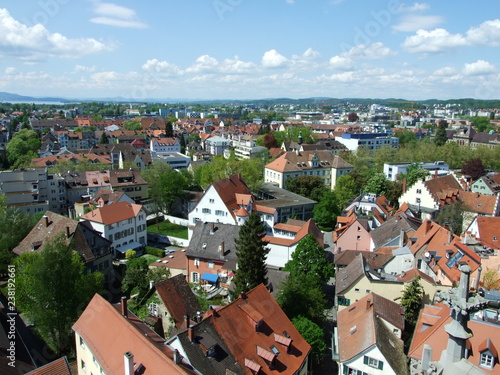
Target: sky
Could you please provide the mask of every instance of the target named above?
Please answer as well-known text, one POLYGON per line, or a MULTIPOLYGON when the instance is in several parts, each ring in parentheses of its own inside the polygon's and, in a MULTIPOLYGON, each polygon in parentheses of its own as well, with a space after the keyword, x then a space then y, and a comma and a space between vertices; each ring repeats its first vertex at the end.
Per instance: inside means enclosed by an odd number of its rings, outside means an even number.
POLYGON ((96 0, 1 0, 0 5, 0 91, 38 97, 91 98, 122 98, 134 100, 159 99, 180 99, 193 100, 333 97, 338 98, 403 98, 412 100, 461 98, 500 99, 500 1, 470 0, 410 2, 391 0, 176 0, 151 1, 125 0, 112 2, 96 0))

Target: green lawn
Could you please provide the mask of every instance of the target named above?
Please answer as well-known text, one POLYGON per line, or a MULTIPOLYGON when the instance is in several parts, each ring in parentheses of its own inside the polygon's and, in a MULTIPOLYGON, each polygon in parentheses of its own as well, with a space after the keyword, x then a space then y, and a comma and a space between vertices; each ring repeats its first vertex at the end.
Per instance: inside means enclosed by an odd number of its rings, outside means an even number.
POLYGON ((146 259, 148 263, 149 264, 157 260, 158 259, 160 259, 160 257, 153 255, 149 254, 145 254, 141 256, 141 257, 146 259))
POLYGON ((184 239, 188 239, 188 228, 177 224, 172 223, 168 221, 164 221, 159 223, 159 231, 158 228, 158 224, 151 225, 147 228, 148 232, 157 233, 170 236, 184 239))

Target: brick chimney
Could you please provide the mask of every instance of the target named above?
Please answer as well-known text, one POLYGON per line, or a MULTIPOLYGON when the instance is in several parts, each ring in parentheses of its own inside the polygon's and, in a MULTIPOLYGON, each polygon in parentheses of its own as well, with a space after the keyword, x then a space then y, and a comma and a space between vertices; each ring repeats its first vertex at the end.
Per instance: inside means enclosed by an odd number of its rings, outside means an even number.
POLYGON ((134 375, 135 371, 134 370, 134 354, 133 356, 132 352, 129 351, 125 353, 124 354, 124 375, 134 375))
POLYGON ((66 238, 69 239, 70 237, 70 233, 71 235, 70 231, 70 227, 68 226, 66 226, 66 238))
POLYGON ((366 310, 369 310, 371 308, 372 304, 372 303, 371 299, 367 299, 366 304, 366 310))
POLYGON ((425 227, 425 234, 429 232, 431 228, 432 223, 431 222, 429 219, 426 219, 424 223, 425 227))
POLYGON ((240 298, 242 299, 246 299, 247 297, 245 292, 243 291, 241 292, 240 293, 240 298))
POLYGON ((188 337, 191 343, 195 342, 195 337, 194 332, 192 326, 189 326, 188 329, 188 337))
POLYGON ((225 244, 223 240, 219 246, 220 255, 223 256, 224 256, 225 252, 225 244))
POLYGON ((127 297, 123 296, 121 298, 121 313, 126 319, 128 316, 127 301, 127 297))
POLYGON ((210 234, 213 235, 215 231, 215 223, 211 222, 213 223, 210 223, 210 234))
POLYGON ((44 224, 46 228, 47 227, 49 226, 49 219, 47 215, 45 215, 43 216, 44 220, 44 224))
POLYGON ((189 328, 190 326, 189 321, 190 323, 190 318, 188 314, 187 313, 184 317, 184 324, 186 328, 189 328))

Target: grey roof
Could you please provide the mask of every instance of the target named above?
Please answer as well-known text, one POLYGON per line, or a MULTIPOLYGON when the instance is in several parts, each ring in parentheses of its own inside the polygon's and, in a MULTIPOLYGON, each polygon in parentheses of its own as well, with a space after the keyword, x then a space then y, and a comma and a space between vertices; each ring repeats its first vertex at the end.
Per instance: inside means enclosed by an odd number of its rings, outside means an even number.
POLYGON ((336 294, 340 295, 358 280, 366 274, 364 269, 365 263, 363 256, 359 253, 346 267, 339 270, 336 275, 336 294))
POLYGON ((186 255, 189 257, 196 257, 206 259, 211 259, 225 262, 235 266, 237 259, 235 245, 235 239, 238 238, 240 227, 238 226, 227 224, 202 222, 198 221, 193 231, 192 235, 186 255), (221 243, 224 243, 224 254, 221 253, 220 248, 221 243))
POLYGON ((263 199, 257 201, 257 204, 267 207, 275 208, 311 204, 316 204, 317 202, 313 200, 307 198, 291 192, 285 189, 280 188, 270 183, 264 183, 260 185, 259 191, 255 192, 254 195, 258 198, 263 199))
POLYGON ((376 340, 376 344, 379 349, 393 370, 397 374, 406 375, 410 373, 407 365, 407 358, 404 352, 404 347, 403 342, 396 337, 382 321, 379 316, 374 316, 374 320, 376 340))
POLYGON ((396 249, 393 250, 392 253, 393 256, 397 256, 401 255, 412 254, 412 253, 409 247, 407 246, 403 246, 403 247, 396 249))
MULTIPOLYGON (((374 243, 374 248, 378 249, 385 246, 399 246, 399 244, 394 242, 398 241, 402 231, 405 233, 409 231, 415 231, 421 226, 421 220, 412 217, 402 212, 401 212, 391 217, 377 228, 371 231, 371 236, 374 243)), ((403 244, 406 242, 404 239, 403 244)))
POLYGON ((212 322, 213 316, 203 320, 192 328, 195 339, 192 344, 188 336, 188 329, 177 336, 192 366, 197 370, 206 375, 226 375, 228 370, 235 374, 245 374, 245 371, 242 369, 225 344, 223 339, 219 335, 213 326, 212 322), (212 358, 207 356, 207 348, 215 344, 215 354, 212 358))

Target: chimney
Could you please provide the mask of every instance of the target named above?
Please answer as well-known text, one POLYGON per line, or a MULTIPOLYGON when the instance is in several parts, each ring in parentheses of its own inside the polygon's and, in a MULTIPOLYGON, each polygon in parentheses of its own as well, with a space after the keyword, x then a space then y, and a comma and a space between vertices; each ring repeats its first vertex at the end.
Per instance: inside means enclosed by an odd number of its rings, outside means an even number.
POLYGON ((224 241, 222 241, 219 247, 220 252, 221 256, 224 256, 225 252, 225 245, 224 241))
POLYGON ((213 223, 210 223, 210 234, 213 235, 215 231, 215 223, 211 222, 213 223))
POLYGON ((49 219, 47 215, 45 215, 43 216, 44 220, 44 224, 46 228, 47 227, 49 226, 49 219))
POLYGON ((182 357, 177 349, 175 349, 173 355, 173 357, 174 363, 178 365, 179 364, 182 362, 182 357))
POLYGON ((243 290, 241 293, 240 291, 240 298, 242 299, 246 299, 246 294, 243 290))
POLYGON ((366 304, 366 310, 369 310, 371 308, 372 304, 372 303, 371 299, 367 299, 366 304))
POLYGON ((430 366, 432 358, 432 346, 430 345, 425 344, 423 348, 422 359, 421 366, 422 370, 424 373, 431 368, 430 367, 430 366))
POLYGON ((434 179, 438 178, 438 170, 436 169, 434 174, 432 178, 434 179))
POLYGON ((131 351, 124 353, 124 375, 134 375, 134 356, 131 351))
POLYGON ((190 326, 189 321, 190 323, 190 318, 188 314, 187 313, 184 317, 184 324, 186 328, 189 328, 190 326))
POLYGON ((121 298, 121 309, 122 317, 123 315, 126 319, 128 316, 127 301, 127 297, 123 296, 121 298))
POLYGON ((66 238, 69 239, 70 237, 70 227, 68 226, 66 226, 66 238))
POLYGON ((431 222, 429 219, 426 219, 424 223, 425 227, 425 234, 426 234, 430 231, 432 223, 431 222))
POLYGON ((188 337, 191 343, 194 343, 195 341, 195 337, 194 332, 191 324, 188 329, 188 337))
POLYGON ((407 186, 407 179, 405 179, 407 178, 403 179, 402 193, 404 194, 406 192, 407 186))
POLYGON ((405 232, 402 228, 400 231, 399 245, 400 247, 404 247, 405 243, 405 232))

